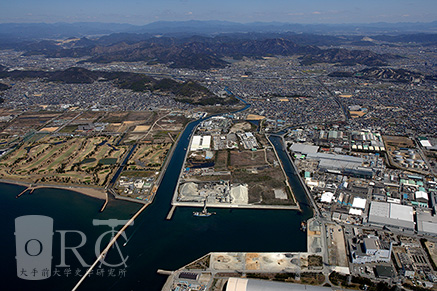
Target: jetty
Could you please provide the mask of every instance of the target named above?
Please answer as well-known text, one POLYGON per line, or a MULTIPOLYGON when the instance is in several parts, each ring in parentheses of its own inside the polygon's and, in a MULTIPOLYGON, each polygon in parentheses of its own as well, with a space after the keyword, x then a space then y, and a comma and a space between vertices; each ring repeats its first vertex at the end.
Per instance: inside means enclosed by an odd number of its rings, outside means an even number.
POLYGON ((35 189, 35 187, 31 185, 30 186, 18 194, 15 198, 18 198, 24 194, 28 191, 29 191, 29 194, 32 194, 35 189))
POLYGON ((171 219, 176 208, 175 204, 174 206, 173 204, 172 207, 169 212, 166 218, 166 220, 171 220, 171 219))
POLYGON ((77 290, 82 283, 90 274, 94 268, 100 261, 104 259, 106 255, 117 240, 122 234, 126 229, 127 227, 131 225, 134 220, 145 210, 148 205, 146 204, 126 223, 111 240, 106 247, 97 258, 95 261, 89 268, 72 290, 74 291, 77 290))
POLYGON ((109 197, 107 196, 109 196, 107 191, 104 193, 106 194, 106 198, 105 201, 100 210, 100 212, 103 212, 105 209, 109 201, 109 197))

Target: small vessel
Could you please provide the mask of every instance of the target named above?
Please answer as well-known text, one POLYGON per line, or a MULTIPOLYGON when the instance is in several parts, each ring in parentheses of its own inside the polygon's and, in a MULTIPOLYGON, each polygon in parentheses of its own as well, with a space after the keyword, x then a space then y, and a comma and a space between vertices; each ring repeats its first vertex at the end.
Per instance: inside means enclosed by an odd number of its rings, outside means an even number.
POLYGON ((193 215, 199 217, 208 217, 212 215, 213 214, 215 214, 215 212, 208 212, 206 206, 206 200, 205 198, 203 210, 200 212, 193 212, 193 215))
POLYGON ((302 221, 301 224, 300 230, 304 232, 305 232, 307 228, 306 221, 302 221))

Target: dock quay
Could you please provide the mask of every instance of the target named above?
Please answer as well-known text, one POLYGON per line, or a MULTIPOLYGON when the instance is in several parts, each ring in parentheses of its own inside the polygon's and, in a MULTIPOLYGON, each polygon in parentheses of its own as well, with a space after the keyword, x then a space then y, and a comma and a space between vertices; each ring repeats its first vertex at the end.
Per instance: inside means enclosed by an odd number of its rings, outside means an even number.
POLYGON ((171 220, 171 219, 176 208, 176 205, 172 205, 172 207, 169 212, 166 218, 166 220, 171 220))
POLYGON ((175 271, 170 271, 159 269, 158 268, 157 273, 161 275, 165 275, 169 276, 173 274, 174 272, 175 271))

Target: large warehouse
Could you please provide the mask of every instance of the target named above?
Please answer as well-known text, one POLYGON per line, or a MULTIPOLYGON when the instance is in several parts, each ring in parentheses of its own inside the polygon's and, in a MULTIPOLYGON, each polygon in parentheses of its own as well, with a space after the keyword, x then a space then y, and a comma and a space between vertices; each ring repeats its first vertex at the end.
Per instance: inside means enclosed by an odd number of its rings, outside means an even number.
POLYGON ((414 229, 414 225, 413 208, 410 206, 402 205, 394 203, 379 202, 373 201, 371 204, 368 219, 369 224, 372 224, 384 226, 385 225, 398 228, 410 229, 412 230, 414 229))
POLYGON ((226 291, 288 291, 292 290, 301 291, 321 291, 332 290, 332 288, 317 286, 299 284, 275 282, 263 280, 250 279, 242 278, 229 278, 227 284, 226 291))
POLYGON ((307 153, 307 159, 313 159, 319 161, 319 169, 322 171, 332 172, 333 171, 339 174, 361 177, 366 178, 371 178, 373 174, 372 168, 367 168, 362 166, 364 161, 364 159, 360 157, 351 156, 347 155, 338 155, 323 153, 307 153))
POLYGON ((197 136, 193 136, 193 137, 190 150, 192 151, 201 150, 208 150, 210 149, 211 141, 211 136, 201 136, 195 135, 197 136))
POLYGON ((421 234, 425 234, 430 235, 437 236, 437 216, 433 216, 430 212, 424 211, 418 211, 417 214, 417 229, 420 235, 421 234))

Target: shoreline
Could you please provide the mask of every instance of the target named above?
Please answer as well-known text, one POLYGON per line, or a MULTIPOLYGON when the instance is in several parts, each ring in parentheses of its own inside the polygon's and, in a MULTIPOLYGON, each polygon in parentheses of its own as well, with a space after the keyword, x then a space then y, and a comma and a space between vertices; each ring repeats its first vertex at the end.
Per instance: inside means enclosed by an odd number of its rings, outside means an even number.
POLYGON ((51 188, 54 189, 68 190, 90 197, 102 200, 107 200, 107 193, 104 188, 100 188, 86 187, 71 185, 73 186, 62 185, 31 183, 20 181, 0 179, 0 183, 9 184, 20 186, 28 187, 32 185, 32 188, 36 190, 37 189, 51 188))

